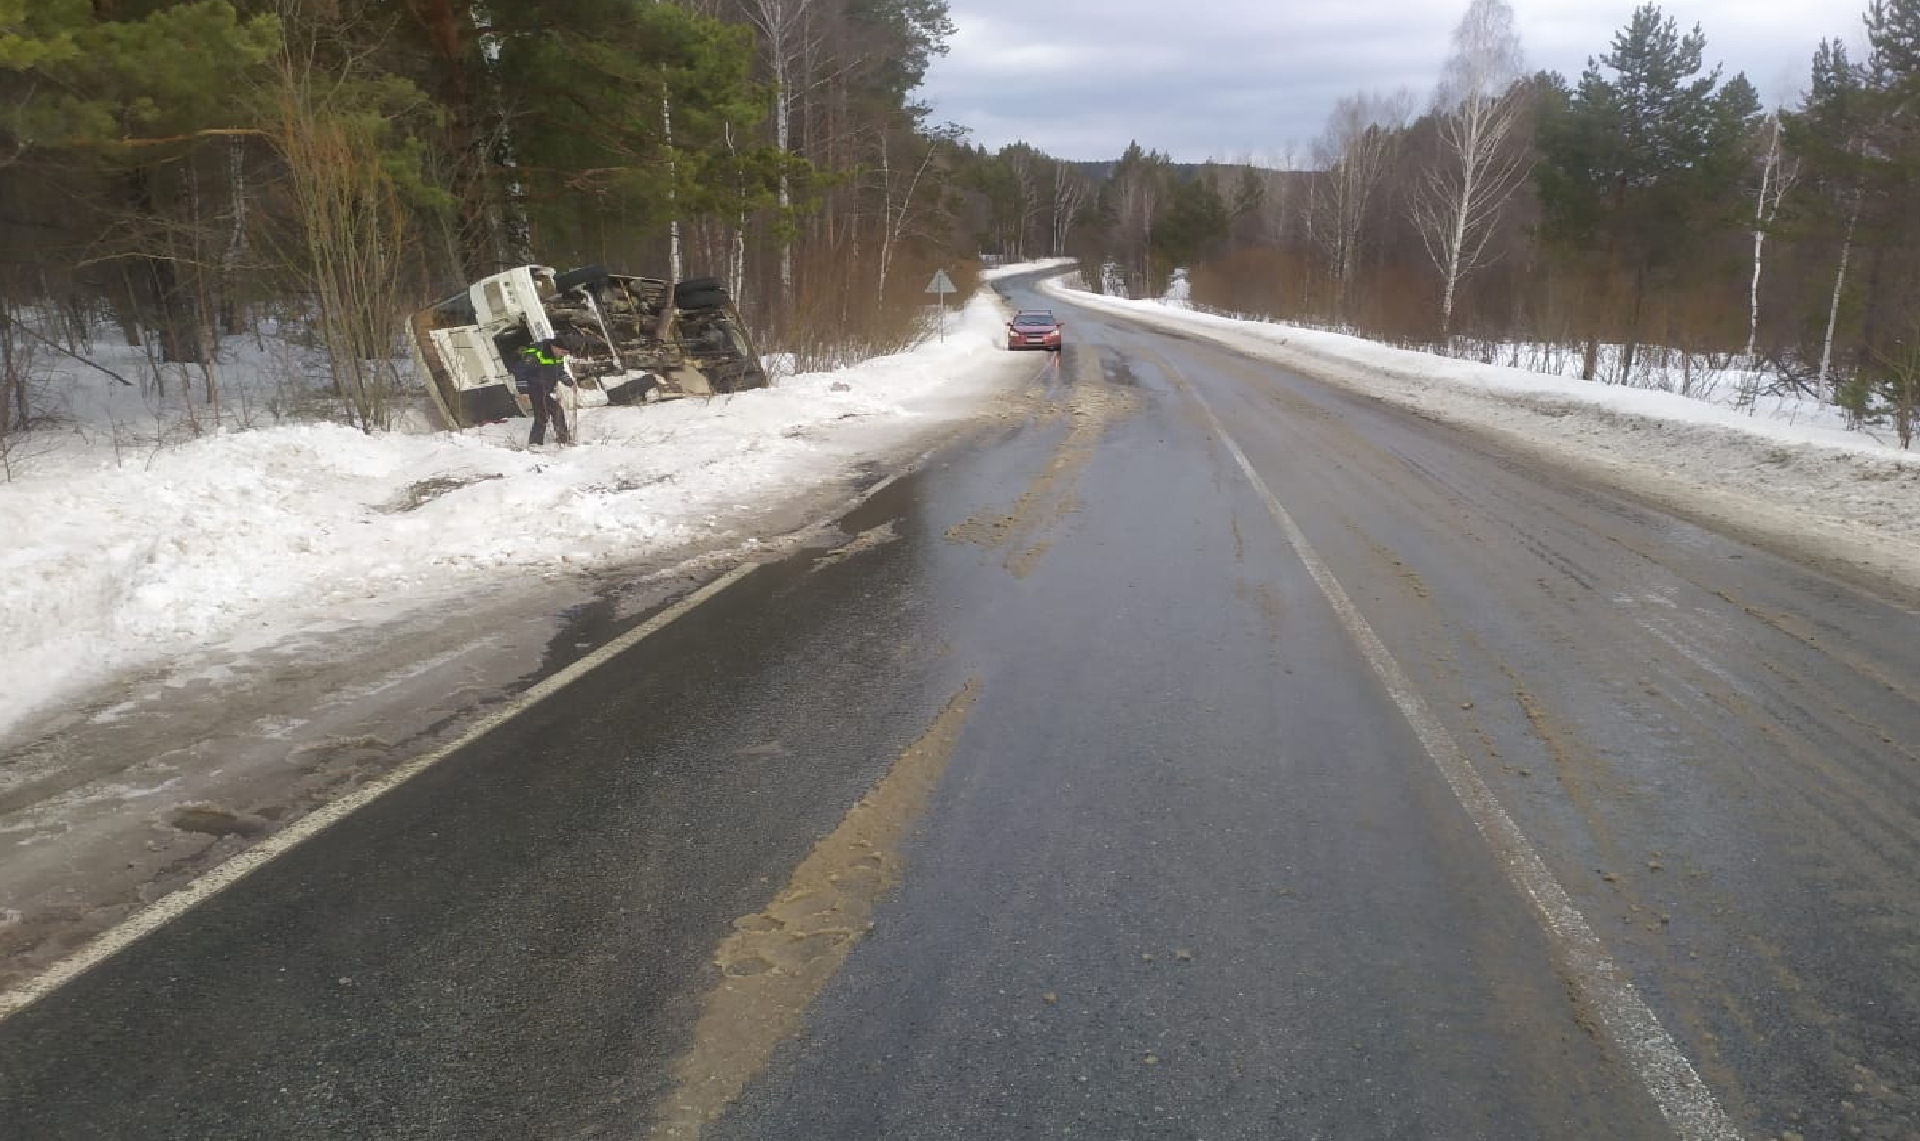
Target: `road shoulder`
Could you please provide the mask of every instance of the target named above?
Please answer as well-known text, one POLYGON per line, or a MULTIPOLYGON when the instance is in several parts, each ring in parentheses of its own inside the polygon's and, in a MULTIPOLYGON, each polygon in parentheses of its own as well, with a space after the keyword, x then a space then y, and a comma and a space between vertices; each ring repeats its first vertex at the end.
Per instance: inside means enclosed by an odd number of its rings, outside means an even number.
POLYGON ((69 705, 52 728, 7 745, 0 770, 0 876, 0 991, 32 979, 117 925, 305 817, 452 741, 509 699, 749 561, 807 548, 832 548, 854 539, 832 523, 886 480, 923 464, 933 451, 1028 411, 1027 369, 998 358, 986 401, 964 413, 904 427, 828 482, 797 487, 757 508, 739 528, 628 564, 504 582, 481 597, 426 599, 390 624, 316 628, 267 645, 224 645, 112 683, 69 705))

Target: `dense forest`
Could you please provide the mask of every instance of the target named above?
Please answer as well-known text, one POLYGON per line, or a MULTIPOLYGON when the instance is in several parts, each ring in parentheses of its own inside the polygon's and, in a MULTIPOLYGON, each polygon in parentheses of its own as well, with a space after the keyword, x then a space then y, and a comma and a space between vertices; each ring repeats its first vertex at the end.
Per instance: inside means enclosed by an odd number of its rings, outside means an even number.
POLYGON ((1548 351, 1572 354, 1589 380, 1629 383, 1743 365, 1751 387, 1799 390, 1912 438, 1920 384, 1920 0, 1874 0, 1816 47, 1794 105, 1766 107, 1746 78, 1713 68, 1707 37, 1647 4, 1573 78, 1528 71, 1506 0, 1471 0, 1431 93, 1358 93, 1337 102, 1319 137, 1282 162, 1179 166, 1137 142, 1114 162, 1065 162, 1021 143, 990 151, 968 144, 963 126, 935 123, 915 92, 953 30, 945 0, 0 0, 0 438, 44 420, 36 376, 107 338, 143 350, 149 369, 123 382, 181 389, 217 405, 221 341, 270 327, 313 348, 313 383, 362 427, 383 426, 406 374, 393 349, 405 313, 503 265, 601 263, 653 277, 715 275, 729 283, 765 348, 821 368, 900 346, 919 336, 929 273, 944 266, 966 286, 979 257, 1073 256, 1096 287, 1148 297, 1184 269, 1195 303, 1516 364, 1548 351))
POLYGON ((927 129, 912 95, 951 29, 943 0, 0 0, 0 413, 0 432, 31 428, 43 414, 34 378, 52 359, 85 357, 105 337, 143 350, 149 367, 129 384, 191 386, 203 403, 220 402, 220 343, 270 327, 315 349, 315 384, 336 393, 346 415, 369 429, 388 423, 405 374, 396 351, 405 314, 503 266, 597 264, 654 277, 722 276, 770 346, 817 367, 904 343, 917 335, 927 276, 951 257, 954 228, 946 215, 951 136, 927 129))

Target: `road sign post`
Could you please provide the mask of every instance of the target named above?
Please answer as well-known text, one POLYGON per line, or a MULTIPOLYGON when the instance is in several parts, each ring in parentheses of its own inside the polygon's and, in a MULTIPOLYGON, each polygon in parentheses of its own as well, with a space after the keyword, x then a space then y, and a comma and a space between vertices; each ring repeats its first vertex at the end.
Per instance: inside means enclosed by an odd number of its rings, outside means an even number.
POLYGON ((957 291, 944 269, 938 269, 924 292, 938 295, 940 310, 940 339, 944 342, 945 320, 945 295, 957 291))

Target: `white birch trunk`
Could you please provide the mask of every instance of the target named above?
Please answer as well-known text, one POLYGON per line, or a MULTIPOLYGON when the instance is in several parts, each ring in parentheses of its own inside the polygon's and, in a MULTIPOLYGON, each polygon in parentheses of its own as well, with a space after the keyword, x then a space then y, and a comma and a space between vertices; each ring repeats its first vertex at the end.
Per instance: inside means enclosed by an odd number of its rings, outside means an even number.
MULTIPOLYGON (((681 224, 678 214, 678 195, 677 190, 678 164, 674 154, 674 135, 672 113, 671 94, 663 75, 661 82, 660 104, 663 139, 668 157, 667 169, 669 178, 668 198, 670 206, 668 230, 669 236, 669 266, 670 280, 675 283, 681 281, 684 273, 681 224)), ((665 0, 654 0, 659 4, 665 0)))
POLYGON ((250 201, 250 189, 246 175, 244 141, 237 137, 229 140, 228 159, 228 177, 230 200, 232 204, 232 219, 226 244, 221 256, 220 280, 221 304, 222 311, 219 316, 223 332, 231 336, 241 331, 235 280, 248 247, 247 239, 250 201))
POLYGON ((892 182, 890 163, 890 148, 883 132, 881 139, 881 159, 880 168, 883 190, 883 202, 881 244, 878 265, 877 296, 883 300, 892 257, 891 235, 893 227, 892 182))
POLYGON ((1769 143, 1762 165, 1762 176, 1756 200, 1753 235, 1753 266, 1750 280, 1749 315, 1749 337, 1744 351, 1748 366, 1752 368, 1757 345, 1758 311, 1766 229, 1776 216, 1781 203, 1795 180, 1794 172, 1784 165, 1780 147, 1781 123, 1777 113, 1771 116, 1769 143))
POLYGON ((887 137, 883 134, 881 138, 881 171, 883 182, 883 215, 876 295, 879 300, 884 301, 886 289, 898 242, 906 231, 914 198, 919 184, 932 163, 937 147, 930 145, 925 157, 900 196, 898 207, 894 205, 894 180, 887 137))
POLYGON ((1085 188, 1083 184, 1068 177, 1068 167, 1063 163, 1055 166, 1055 183, 1052 199, 1053 208, 1050 227, 1049 256, 1065 256, 1067 239, 1070 232, 1074 215, 1084 198, 1085 188))
MULTIPOLYGON (((783 159, 793 153, 793 125, 796 83, 795 62, 803 59, 810 47, 805 32, 813 0, 752 0, 745 13, 763 38, 772 86, 772 116, 776 147, 783 159)), ((794 255, 792 239, 782 234, 779 252, 779 276, 783 305, 791 298, 794 287, 794 255)), ((783 166, 776 179, 776 198, 783 223, 792 210, 793 196, 790 175, 783 166)))
POLYGON ((1461 282, 1487 262, 1486 248, 1501 209, 1524 178, 1526 168, 1510 142, 1522 109, 1509 93, 1522 62, 1511 10, 1503 0, 1474 0, 1453 34, 1454 49, 1434 98, 1441 152, 1441 160, 1424 174, 1412 199, 1412 217, 1442 281, 1440 333, 1450 335, 1461 282))
MULTIPOLYGON (((781 57, 776 70, 776 146, 783 158, 791 154, 791 132, 792 102, 785 58, 781 57)), ((789 303, 793 295, 794 279, 793 248, 791 238, 783 236, 780 242, 779 270, 783 304, 789 303)), ((792 198, 790 177, 783 164, 778 178, 777 199, 783 225, 791 210, 792 198)))
POLYGON ((1850 212, 1834 281, 1816 381, 1817 397, 1823 401, 1828 399, 1832 357, 1838 314, 1849 264, 1855 228, 1860 211, 1862 195, 1856 187, 1853 206, 1850 212))
POLYGON ((684 278, 681 223, 678 214, 678 195, 677 190, 678 164, 674 154, 674 140, 671 99, 663 80, 661 102, 662 129, 669 158, 667 166, 669 178, 668 196, 670 205, 669 226, 669 263, 671 280, 677 283, 684 278))

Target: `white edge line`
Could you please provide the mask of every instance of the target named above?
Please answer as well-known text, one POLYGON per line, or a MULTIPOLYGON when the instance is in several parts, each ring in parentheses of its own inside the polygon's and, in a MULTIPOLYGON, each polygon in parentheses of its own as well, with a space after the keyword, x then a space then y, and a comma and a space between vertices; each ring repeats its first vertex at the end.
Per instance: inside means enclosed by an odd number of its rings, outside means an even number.
POLYGON ((1310 574, 1484 839, 1502 862, 1510 880, 1526 896, 1565 958, 1568 979, 1630 1064, 1677 1136, 1687 1141, 1740 1141, 1740 1135, 1696 1070, 1608 952, 1604 944, 1427 703, 1405 671, 1357 609, 1331 571, 1200 394, 1188 387, 1207 419, 1310 574))
MULTIPOLYGON (((239 881, 245 876, 375 800, 563 688, 606 661, 642 641, 743 578, 761 564, 749 560, 619 638, 534 685, 445 746, 407 762, 377 780, 301 818, 298 822, 214 867, 188 884, 98 935, 73 954, 54 963, 39 974, 0 993, 0 1023, 239 881)), ((903 469, 875 483, 832 514, 835 518, 859 507, 906 476, 917 472, 939 448, 921 453, 903 469)))
POLYGON ((381 797, 563 689, 602 664, 649 637, 745 577, 761 564, 749 561, 709 583, 637 627, 528 688, 505 705, 480 720, 452 742, 407 761, 379 779, 325 805, 234 856, 104 932, 32 978, 0 994, 1 1023, 155 931, 241 881, 244 877, 381 797))

